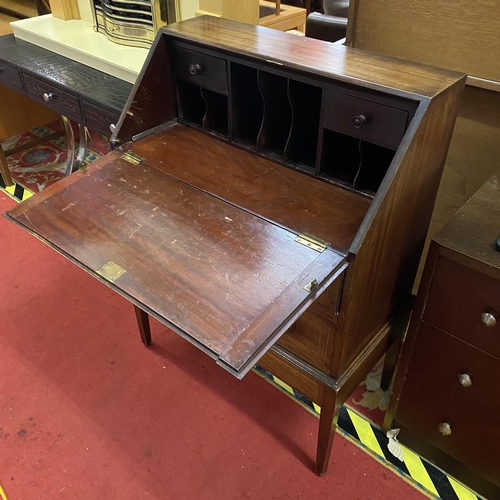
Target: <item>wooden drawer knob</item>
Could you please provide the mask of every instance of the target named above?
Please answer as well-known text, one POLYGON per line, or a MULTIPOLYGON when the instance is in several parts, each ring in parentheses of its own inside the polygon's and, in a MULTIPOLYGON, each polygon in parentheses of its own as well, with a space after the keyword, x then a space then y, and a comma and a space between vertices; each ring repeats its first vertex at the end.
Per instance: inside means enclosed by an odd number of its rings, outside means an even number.
POLYGON ((481 322, 487 327, 492 327, 496 326, 497 322, 495 315, 494 315, 490 312, 483 312, 481 315, 481 322))
POLYGON ((199 64, 190 64, 189 67, 189 72, 192 76, 193 75, 201 73, 202 69, 201 65, 199 64))
POLYGON ((451 435, 452 431, 451 426, 448 422, 443 422, 438 425, 438 429, 439 431, 442 436, 447 436, 451 435))
POLYGON ((458 375, 458 380, 460 384, 461 385, 465 388, 471 387, 472 385, 472 377, 467 373, 462 373, 458 375))
POLYGON ((355 128, 359 129, 360 128, 366 123, 367 123, 368 119, 365 115, 361 114, 356 116, 355 116, 352 121, 355 128))

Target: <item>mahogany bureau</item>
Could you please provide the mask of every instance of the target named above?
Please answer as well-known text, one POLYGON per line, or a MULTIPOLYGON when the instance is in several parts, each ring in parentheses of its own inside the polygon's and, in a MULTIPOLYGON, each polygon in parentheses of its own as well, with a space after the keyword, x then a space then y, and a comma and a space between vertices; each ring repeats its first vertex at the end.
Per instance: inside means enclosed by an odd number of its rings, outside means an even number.
POLYGON ((384 388, 389 382, 412 301, 411 292, 464 82, 464 75, 378 56, 340 46, 213 17, 201 17, 161 29, 111 138, 115 151, 9 211, 7 217, 47 243, 134 304, 142 340, 148 346, 151 341, 148 319, 150 314, 215 359, 217 363, 240 379, 257 363, 321 406, 316 466, 319 476, 326 471, 340 406, 387 350, 384 388))
POLYGON ((496 174, 464 205, 432 241, 407 338, 405 342, 384 427, 400 427, 399 439, 406 444, 488 498, 500 498, 500 403, 497 384, 500 373, 500 248, 495 249, 496 240, 500 237, 500 175, 496 174))

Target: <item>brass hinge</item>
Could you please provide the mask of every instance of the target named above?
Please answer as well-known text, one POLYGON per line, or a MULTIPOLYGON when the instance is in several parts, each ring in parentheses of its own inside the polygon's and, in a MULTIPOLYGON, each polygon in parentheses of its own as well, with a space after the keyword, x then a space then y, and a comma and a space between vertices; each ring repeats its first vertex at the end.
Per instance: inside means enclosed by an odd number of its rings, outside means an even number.
POLYGON ((122 275, 126 272, 122 267, 112 261, 110 261, 104 265, 99 269, 95 272, 108 281, 113 283, 115 281, 122 275))
POLYGON ((304 288, 306 291, 310 292, 314 290, 318 285, 318 281, 315 279, 312 280, 312 281, 307 284, 304 288))
POLYGON ((136 165, 143 161, 144 158, 141 157, 137 154, 131 151, 123 153, 121 157, 125 160, 134 165, 136 165))
POLYGON ((324 251, 330 244, 329 243, 314 236, 309 234, 305 233, 298 235, 295 241, 316 251, 320 253, 324 251))

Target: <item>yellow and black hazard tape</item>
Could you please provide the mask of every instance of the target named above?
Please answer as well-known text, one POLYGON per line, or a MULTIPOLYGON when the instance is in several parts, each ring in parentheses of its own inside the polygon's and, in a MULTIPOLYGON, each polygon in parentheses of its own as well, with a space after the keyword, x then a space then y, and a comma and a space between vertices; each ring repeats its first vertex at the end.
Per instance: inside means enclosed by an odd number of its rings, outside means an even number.
POLYGON ((6 186, 0 174, 0 191, 5 192, 8 196, 12 198, 18 202, 23 201, 32 196, 33 196, 33 192, 19 184, 15 180, 13 186, 6 186))
POLYGON ((7 498, 4 491, 0 485, 0 499, 3 500, 7 500, 7 498))
MULTIPOLYGON (((338 421, 339 432, 363 449, 373 455, 381 462, 407 480, 417 488, 432 498, 446 500, 477 500, 481 498, 474 492, 403 445, 404 461, 399 460, 389 452, 387 445, 388 439, 380 429, 353 409, 345 405, 340 410, 338 421)), ((320 407, 306 398, 291 387, 261 367, 256 366, 254 371, 272 383, 312 413, 319 417, 320 407)))

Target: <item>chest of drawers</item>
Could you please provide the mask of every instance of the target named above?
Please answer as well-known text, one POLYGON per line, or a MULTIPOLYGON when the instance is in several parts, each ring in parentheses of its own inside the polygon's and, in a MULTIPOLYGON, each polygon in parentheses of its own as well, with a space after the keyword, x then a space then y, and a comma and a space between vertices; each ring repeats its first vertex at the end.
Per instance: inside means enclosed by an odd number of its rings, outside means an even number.
POLYGON ((400 437, 403 442, 489 498, 498 498, 500 494, 500 402, 497 384, 500 373, 500 252, 495 250, 495 242, 500 234, 500 177, 496 175, 489 180, 436 236, 431 245, 413 316, 403 351, 385 426, 401 427, 400 437))

